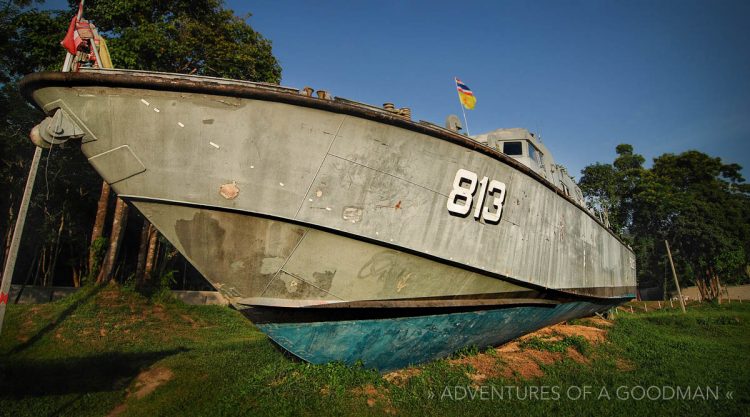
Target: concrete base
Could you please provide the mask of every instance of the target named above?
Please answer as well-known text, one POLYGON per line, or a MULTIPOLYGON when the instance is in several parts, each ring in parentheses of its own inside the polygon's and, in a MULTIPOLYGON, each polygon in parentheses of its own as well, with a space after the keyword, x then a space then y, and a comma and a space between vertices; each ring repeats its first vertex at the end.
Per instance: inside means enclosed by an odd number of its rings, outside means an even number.
POLYGON ((229 305, 228 300, 222 296, 219 292, 215 291, 172 291, 173 295, 178 299, 187 304, 194 305, 229 305))
POLYGON ((56 301, 74 293, 78 290, 78 288, 70 287, 51 287, 29 286, 23 287, 20 285, 12 285, 9 294, 9 304, 14 304, 18 295, 22 288, 21 296, 18 300, 18 304, 41 304, 56 301))

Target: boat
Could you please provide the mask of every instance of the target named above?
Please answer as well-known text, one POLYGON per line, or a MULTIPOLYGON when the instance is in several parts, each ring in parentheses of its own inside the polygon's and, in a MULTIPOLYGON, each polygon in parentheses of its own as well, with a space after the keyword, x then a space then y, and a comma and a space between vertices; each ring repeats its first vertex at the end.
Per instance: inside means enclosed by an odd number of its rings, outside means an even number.
POLYGON ((283 349, 310 363, 344 362, 387 371, 451 355, 462 348, 496 346, 545 326, 607 310, 635 297, 635 257, 631 249, 587 206, 578 187, 537 136, 524 129, 502 129, 470 137, 461 133, 453 116, 446 127, 411 119, 408 110, 371 106, 307 89, 199 76, 140 71, 82 68, 77 72, 44 72, 27 75, 20 83, 23 95, 48 116, 31 134, 35 144, 46 147, 76 138, 92 166, 124 201, 137 208, 217 290, 283 349))

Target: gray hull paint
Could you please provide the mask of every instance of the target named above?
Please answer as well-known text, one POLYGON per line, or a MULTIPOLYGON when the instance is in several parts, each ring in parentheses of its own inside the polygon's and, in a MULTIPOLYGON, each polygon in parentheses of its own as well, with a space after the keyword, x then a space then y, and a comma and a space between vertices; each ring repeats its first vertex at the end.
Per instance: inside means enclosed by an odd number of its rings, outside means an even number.
MULTIPOLYGON (((601 296, 630 296, 635 285, 634 254, 582 209, 514 166, 455 143, 409 129, 321 109, 255 99, 170 91, 95 86, 51 87, 34 90, 33 99, 49 113, 63 107, 86 132, 81 148, 92 164, 121 197, 132 200, 208 279, 236 300, 250 299, 260 303, 314 303, 387 297, 459 294, 468 282, 472 292, 515 291, 516 286, 489 276, 507 277, 522 285, 574 291, 594 287, 601 296), (445 206, 456 172, 460 167, 508 184, 502 219, 495 225, 450 215, 445 206), (392 278, 365 282, 359 277, 365 264, 380 253, 393 253, 392 278), (340 290, 323 289, 332 273, 331 284, 340 286, 340 290), (213 228, 216 221, 225 233, 220 239, 213 228), (262 230, 271 242, 257 236, 262 230)), ((243 88, 259 88, 244 82, 243 88)))
POLYGON ((526 288, 491 277, 429 260, 422 257, 344 236, 286 222, 237 213, 140 201, 135 204, 197 269, 212 281, 213 285, 239 307, 253 305, 300 307, 328 303, 369 300, 388 300, 523 292, 526 288))

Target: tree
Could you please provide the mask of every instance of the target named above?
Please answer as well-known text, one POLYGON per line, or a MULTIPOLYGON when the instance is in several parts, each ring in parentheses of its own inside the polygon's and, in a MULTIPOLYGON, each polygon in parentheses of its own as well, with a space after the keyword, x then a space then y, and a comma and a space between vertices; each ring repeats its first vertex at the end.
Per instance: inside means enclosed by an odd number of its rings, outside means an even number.
POLYGON ((625 234, 632 220, 633 210, 633 204, 632 197, 638 188, 644 173, 643 164, 645 160, 641 155, 633 153, 633 145, 621 144, 615 148, 618 156, 612 164, 595 163, 584 168, 579 184, 584 196, 592 207, 606 214, 611 224, 612 228, 620 233, 625 234))
POLYGON ((587 166, 582 172, 581 187, 588 200, 609 208, 616 213, 619 230, 631 242, 637 257, 639 283, 655 282, 667 287, 663 240, 668 240, 672 245, 677 268, 688 284, 696 283, 710 293, 711 286, 718 287, 718 276, 726 282, 740 283, 748 280, 747 267, 750 263, 750 191, 741 174, 741 167, 736 164, 724 164, 720 158, 714 158, 697 151, 687 151, 678 155, 665 154, 655 159, 652 169, 643 169, 644 158, 634 153, 631 145, 618 145, 617 150, 618 155, 613 164, 595 164, 587 166))
MULTIPOLYGON (((653 203, 662 217, 659 223, 649 221, 655 228, 652 232, 657 232, 674 243, 675 251, 681 255, 684 271, 695 280, 711 280, 715 275, 727 280, 736 282, 741 280, 748 262, 750 229, 750 202, 748 193, 741 186, 743 181, 738 164, 724 164, 720 158, 714 158, 697 151, 688 151, 678 155, 666 154, 655 159, 649 184, 652 188, 661 189, 666 197, 653 203)), ((641 205, 642 218, 649 219, 648 206, 641 205)))
POLYGON ((112 234, 109 247, 96 280, 97 284, 109 281, 112 276, 124 236, 124 230, 127 224, 129 207, 123 200, 118 197, 116 201, 112 230, 112 234))
MULTIPOLYGON (((272 54, 270 42, 252 29, 245 21, 223 6, 221 0, 168 0, 157 2, 137 0, 118 0, 102 1, 88 0, 83 16, 93 21, 105 36, 109 36, 109 45, 115 65, 122 68, 201 74, 276 83, 280 80, 281 68, 272 54)), ((44 117, 19 96, 15 83, 22 75, 39 70, 60 70, 66 52, 59 44, 78 5, 75 0, 67 10, 38 10, 30 0, 8 0, 0 10, 0 84, 0 112, 5 120, 0 129, 0 185, 9 197, 0 200, 0 235, 4 240, 11 232, 15 207, 19 201, 33 148, 28 138, 28 131, 44 117)), ((99 231, 106 237, 108 226, 98 227, 92 232, 96 217, 97 197, 102 197, 101 181, 81 154, 76 143, 71 142, 63 146, 55 146, 44 154, 22 245, 22 253, 37 253, 41 255, 22 257, 16 275, 23 275, 35 265, 57 265, 57 271, 42 271, 59 277, 62 268, 76 283, 90 262, 89 248, 99 231)), ((128 219, 116 219, 119 224, 126 224, 128 219)), ((103 199, 104 208, 109 197, 105 195, 103 199)), ((152 251, 146 247, 146 259, 152 251)), ((156 241, 149 236, 147 244, 156 241)), ((123 269, 135 269, 134 264, 123 269)))
MULTIPOLYGON (((102 33, 109 38, 109 45, 114 65, 119 68, 188 73, 263 82, 278 83, 281 77, 281 67, 272 53, 271 43, 246 23, 248 16, 242 17, 234 15, 233 11, 224 8, 222 0, 168 0, 156 2, 136 0, 91 0, 86 2, 85 16, 96 24, 102 33)), ((73 1, 71 7, 77 7, 77 2, 73 1)))

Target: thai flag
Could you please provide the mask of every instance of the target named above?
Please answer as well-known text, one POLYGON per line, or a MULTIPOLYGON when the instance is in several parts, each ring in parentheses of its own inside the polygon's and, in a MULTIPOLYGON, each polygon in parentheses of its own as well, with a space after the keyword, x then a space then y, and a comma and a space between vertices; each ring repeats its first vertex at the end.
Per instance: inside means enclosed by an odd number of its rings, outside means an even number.
POLYGON ((456 87, 458 92, 459 98, 463 106, 467 109, 473 109, 476 103, 476 98, 470 88, 459 79, 455 78, 456 87))

